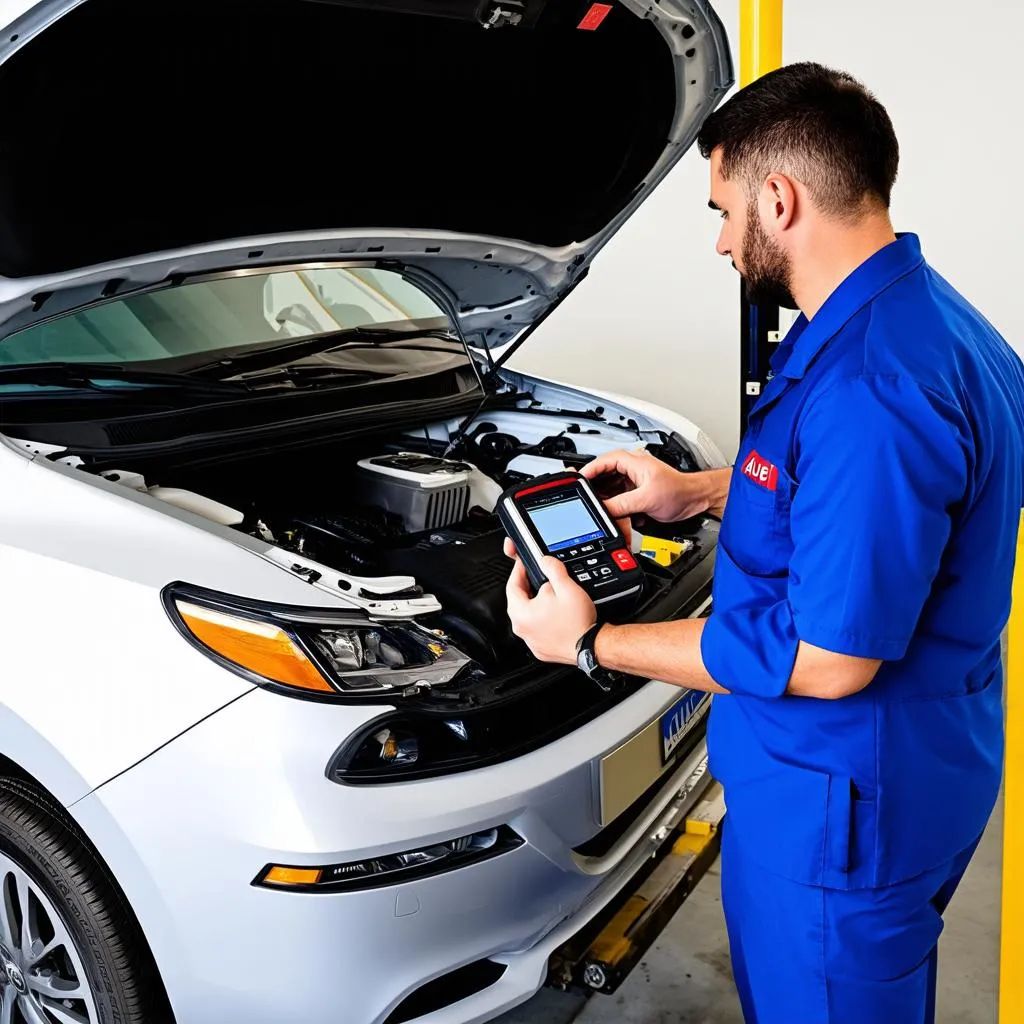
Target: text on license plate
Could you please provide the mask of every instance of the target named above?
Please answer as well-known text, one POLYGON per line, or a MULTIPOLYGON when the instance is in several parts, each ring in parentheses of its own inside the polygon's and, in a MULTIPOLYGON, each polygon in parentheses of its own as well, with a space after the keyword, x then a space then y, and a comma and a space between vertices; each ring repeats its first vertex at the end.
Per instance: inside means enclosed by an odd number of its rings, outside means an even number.
POLYGON ((661 716, 661 753, 663 763, 667 763, 673 756, 687 733, 696 716, 704 710, 706 701, 710 700, 710 693, 689 689, 661 716))

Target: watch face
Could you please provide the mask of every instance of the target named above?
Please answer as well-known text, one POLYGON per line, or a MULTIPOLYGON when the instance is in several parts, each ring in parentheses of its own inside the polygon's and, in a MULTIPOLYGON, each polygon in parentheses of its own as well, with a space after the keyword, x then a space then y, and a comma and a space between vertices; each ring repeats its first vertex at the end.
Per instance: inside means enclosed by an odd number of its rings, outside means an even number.
POLYGON ((577 662, 580 669, 589 675, 595 671, 598 666, 593 651, 586 649, 580 652, 577 662))

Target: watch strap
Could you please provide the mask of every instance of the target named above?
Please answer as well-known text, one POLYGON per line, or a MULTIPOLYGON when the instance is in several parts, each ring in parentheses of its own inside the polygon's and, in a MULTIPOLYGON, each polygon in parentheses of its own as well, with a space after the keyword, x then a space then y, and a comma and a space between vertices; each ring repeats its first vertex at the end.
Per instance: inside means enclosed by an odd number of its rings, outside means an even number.
POLYGON ((576 644, 576 652, 578 656, 583 650, 586 645, 590 650, 593 651, 597 633, 601 630, 602 623, 596 623, 581 635, 576 644))
POLYGON ((595 646, 597 636, 604 624, 596 623, 581 636, 577 642, 577 667, 592 681, 602 689, 606 691, 610 690, 612 682, 617 678, 616 674, 609 671, 599 665, 596 657, 595 646))

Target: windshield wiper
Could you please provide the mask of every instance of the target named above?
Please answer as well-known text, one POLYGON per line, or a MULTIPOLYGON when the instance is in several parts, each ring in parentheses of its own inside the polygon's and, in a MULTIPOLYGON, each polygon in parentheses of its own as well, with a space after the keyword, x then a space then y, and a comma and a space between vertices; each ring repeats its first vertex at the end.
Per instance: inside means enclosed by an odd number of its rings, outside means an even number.
POLYGON ((395 374, 369 370, 348 369, 326 365, 294 365, 288 364, 242 373, 230 379, 257 388, 278 385, 290 385, 299 387, 339 378, 352 381, 383 379, 395 374))
POLYGON ((245 396, 249 391, 243 384, 194 378, 185 373, 168 373, 127 367, 121 364, 64 362, 42 362, 38 363, 0 365, 0 385, 11 382, 22 382, 30 384, 100 392, 108 392, 146 388, 175 388, 198 394, 245 396))
POLYGON ((448 330, 398 330, 390 328, 356 328, 313 335, 276 345, 263 344, 257 347, 247 347, 202 364, 187 368, 190 375, 220 379, 232 377, 245 370, 270 368, 350 345, 373 345, 401 340, 421 340, 430 338, 458 342, 457 338, 448 330))

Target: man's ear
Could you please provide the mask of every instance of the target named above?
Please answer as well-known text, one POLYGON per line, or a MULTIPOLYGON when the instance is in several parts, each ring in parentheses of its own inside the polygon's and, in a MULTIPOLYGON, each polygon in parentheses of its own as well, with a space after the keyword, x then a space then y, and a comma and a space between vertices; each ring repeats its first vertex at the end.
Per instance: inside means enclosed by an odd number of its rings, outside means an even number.
POLYGON ((798 192, 791 178, 781 173, 772 173, 766 179, 761 189, 758 205, 763 223, 768 230, 778 233, 787 230, 792 224, 797 214, 798 192))

